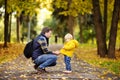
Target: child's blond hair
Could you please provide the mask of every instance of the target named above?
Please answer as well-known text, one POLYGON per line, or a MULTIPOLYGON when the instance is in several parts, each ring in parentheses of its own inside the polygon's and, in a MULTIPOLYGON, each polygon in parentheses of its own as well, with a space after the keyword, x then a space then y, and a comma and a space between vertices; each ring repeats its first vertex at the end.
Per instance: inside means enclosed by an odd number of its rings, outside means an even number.
POLYGON ((64 38, 65 40, 69 40, 73 39, 73 38, 72 34, 68 33, 67 33, 64 38))

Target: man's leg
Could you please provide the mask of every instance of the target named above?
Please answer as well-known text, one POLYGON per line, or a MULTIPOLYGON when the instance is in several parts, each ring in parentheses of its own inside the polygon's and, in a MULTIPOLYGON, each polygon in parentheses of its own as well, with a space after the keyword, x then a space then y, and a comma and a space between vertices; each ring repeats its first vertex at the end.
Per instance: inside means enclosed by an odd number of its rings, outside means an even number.
POLYGON ((35 61, 35 62, 38 66, 39 64, 38 68, 44 69, 45 67, 52 66, 56 65, 57 56, 52 54, 46 54, 39 56, 35 61))
POLYGON ((47 66, 49 67, 54 66, 58 63, 55 62, 49 65, 47 66))

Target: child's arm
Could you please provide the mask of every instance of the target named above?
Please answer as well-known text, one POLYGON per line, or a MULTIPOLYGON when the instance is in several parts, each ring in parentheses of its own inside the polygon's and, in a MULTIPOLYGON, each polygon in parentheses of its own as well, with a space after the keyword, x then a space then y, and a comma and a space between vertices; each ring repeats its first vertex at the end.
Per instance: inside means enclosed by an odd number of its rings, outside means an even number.
POLYGON ((67 50, 69 50, 75 48, 75 44, 71 42, 66 44, 65 44, 63 48, 67 50))

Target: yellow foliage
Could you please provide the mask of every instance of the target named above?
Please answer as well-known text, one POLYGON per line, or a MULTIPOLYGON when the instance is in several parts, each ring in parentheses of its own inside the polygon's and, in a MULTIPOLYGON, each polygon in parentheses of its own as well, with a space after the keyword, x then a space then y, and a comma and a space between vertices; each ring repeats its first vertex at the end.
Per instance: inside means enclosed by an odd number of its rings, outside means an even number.
POLYGON ((80 0, 74 0, 69 4, 68 5, 69 2, 65 0, 55 0, 57 1, 53 3, 57 8, 61 8, 65 10, 63 11, 61 11, 60 14, 67 16, 67 15, 71 15, 75 17, 79 15, 80 14, 91 13, 92 6, 91 1, 87 0, 86 1, 80 0))
POLYGON ((10 61, 16 58, 21 54, 23 54, 24 44, 12 43, 13 44, 8 44, 8 48, 3 48, 3 44, 0 44, 0 64, 3 63, 10 61))

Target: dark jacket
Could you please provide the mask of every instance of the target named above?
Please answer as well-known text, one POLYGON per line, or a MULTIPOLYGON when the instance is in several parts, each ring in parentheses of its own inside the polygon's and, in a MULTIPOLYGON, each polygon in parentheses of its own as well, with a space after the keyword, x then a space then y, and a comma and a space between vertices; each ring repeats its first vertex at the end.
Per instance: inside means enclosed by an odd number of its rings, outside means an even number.
POLYGON ((34 60, 39 56, 45 54, 51 53, 52 52, 48 50, 49 40, 44 34, 42 34, 38 36, 34 39, 33 45, 33 49, 34 49, 32 56, 32 60, 34 60))

